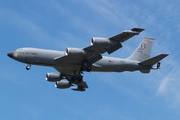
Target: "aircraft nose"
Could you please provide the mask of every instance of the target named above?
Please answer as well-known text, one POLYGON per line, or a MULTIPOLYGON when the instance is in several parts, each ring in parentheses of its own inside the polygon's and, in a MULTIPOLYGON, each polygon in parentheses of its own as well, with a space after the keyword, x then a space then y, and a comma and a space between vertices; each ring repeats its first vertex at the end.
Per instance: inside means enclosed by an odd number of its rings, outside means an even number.
POLYGON ((10 58, 13 58, 13 52, 11 52, 7 54, 10 58))

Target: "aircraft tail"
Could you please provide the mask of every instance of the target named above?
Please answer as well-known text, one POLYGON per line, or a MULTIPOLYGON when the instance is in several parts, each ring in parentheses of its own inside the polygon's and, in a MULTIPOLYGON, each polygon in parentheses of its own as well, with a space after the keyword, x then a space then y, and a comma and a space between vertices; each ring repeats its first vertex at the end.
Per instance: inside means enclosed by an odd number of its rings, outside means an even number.
POLYGON ((154 57, 139 63, 139 65, 148 66, 152 66, 158 62, 163 59, 167 56, 169 55, 167 54, 161 54, 159 55, 154 57))
POLYGON ((144 66, 151 67, 149 69, 141 69, 140 72, 145 73, 149 73, 151 69, 155 69, 156 70, 160 68, 160 62, 158 62, 168 56, 168 54, 161 54, 159 55, 154 57, 146 60, 139 63, 139 65, 144 66), (157 66, 156 67, 152 67, 155 63, 156 64, 157 62, 157 66))
POLYGON ((126 59, 128 59, 138 61, 142 62, 140 61, 144 61, 150 58, 151 51, 152 47, 152 44, 153 38, 144 38, 143 40, 132 54, 131 56, 126 59))

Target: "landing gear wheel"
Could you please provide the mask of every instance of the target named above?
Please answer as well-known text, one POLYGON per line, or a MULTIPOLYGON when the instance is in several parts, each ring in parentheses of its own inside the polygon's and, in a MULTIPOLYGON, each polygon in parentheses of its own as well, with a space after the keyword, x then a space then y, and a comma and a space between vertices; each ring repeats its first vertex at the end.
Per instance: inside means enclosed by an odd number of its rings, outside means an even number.
POLYGON ((26 70, 28 70, 32 67, 31 66, 30 64, 26 66, 26 70))
POLYGON ((90 67, 89 65, 86 69, 87 72, 90 72, 92 69, 91 65, 90 67))
POLYGON ((77 81, 80 82, 82 81, 83 77, 84 76, 78 76, 77 81))
POLYGON ((87 65, 82 65, 80 69, 81 71, 85 71, 90 72, 92 70, 92 66, 91 65, 85 66, 87 65))
POLYGON ((80 69, 81 71, 85 71, 86 70, 86 66, 82 65, 80 69))
POLYGON ((72 81, 76 81, 77 80, 77 76, 73 76, 71 79, 72 81))

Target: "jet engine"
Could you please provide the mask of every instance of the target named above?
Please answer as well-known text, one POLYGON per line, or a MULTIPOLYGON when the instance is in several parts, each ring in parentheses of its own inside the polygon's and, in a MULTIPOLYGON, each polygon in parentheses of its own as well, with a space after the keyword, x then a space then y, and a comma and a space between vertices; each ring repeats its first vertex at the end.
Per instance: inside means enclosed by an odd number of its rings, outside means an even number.
POLYGON ((45 79, 50 82, 54 82, 59 81, 61 80, 60 73, 46 73, 46 78, 45 79))
POLYGON ((64 79, 60 80, 62 81, 58 81, 55 83, 55 87, 58 88, 63 89, 71 87, 72 85, 68 80, 64 79))
POLYGON ((96 46, 105 46, 109 44, 110 42, 110 40, 106 38, 100 38, 96 37, 96 38, 93 37, 91 41, 91 45, 96 46))
POLYGON ((84 50, 79 48, 66 48, 66 55, 69 56, 83 56, 84 54, 84 50))

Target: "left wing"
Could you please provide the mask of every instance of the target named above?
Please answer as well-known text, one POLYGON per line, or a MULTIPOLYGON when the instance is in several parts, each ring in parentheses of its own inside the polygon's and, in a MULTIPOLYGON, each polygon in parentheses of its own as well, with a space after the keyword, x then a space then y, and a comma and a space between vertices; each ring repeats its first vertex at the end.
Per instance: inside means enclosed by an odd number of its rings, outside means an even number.
POLYGON ((137 35, 145 29, 139 28, 133 28, 130 30, 126 30, 119 34, 114 36, 107 39, 108 38, 93 38, 92 37, 91 46, 89 46, 83 49, 87 54, 86 57, 88 58, 86 58, 88 62, 92 64, 93 63, 101 59, 103 57, 100 55, 106 52, 108 52, 108 54, 110 54, 122 47, 122 44, 121 43, 136 35, 137 35))
POLYGON ((110 54, 118 49, 122 47, 121 43, 127 40, 136 35, 137 35, 145 29, 139 28, 133 28, 130 30, 126 30, 119 34, 114 36, 107 39, 108 38, 92 38, 91 46, 84 48, 85 51, 90 51, 95 53, 98 52, 102 54, 106 52, 108 52, 110 54))
POLYGON ((66 64, 76 65, 80 65, 81 66, 83 62, 85 62, 89 64, 91 64, 101 59, 102 59, 101 53, 102 54, 106 52, 107 52, 110 54, 115 51, 122 47, 121 43, 136 35, 137 35, 145 29, 139 28, 134 28, 130 30, 126 30, 119 34, 109 38, 92 38, 91 45, 87 47, 82 49, 78 48, 67 48, 66 51, 66 55, 62 57, 58 57, 54 59, 56 62, 66 64))

